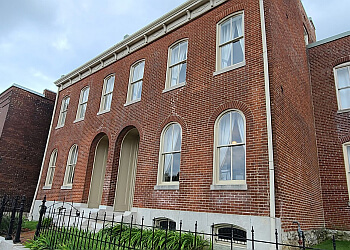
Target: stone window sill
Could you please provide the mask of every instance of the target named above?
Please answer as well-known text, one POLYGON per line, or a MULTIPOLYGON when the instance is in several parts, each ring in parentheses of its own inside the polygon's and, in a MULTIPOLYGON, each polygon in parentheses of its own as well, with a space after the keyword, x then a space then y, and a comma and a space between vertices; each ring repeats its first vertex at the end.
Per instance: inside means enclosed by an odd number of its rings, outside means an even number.
POLYGON ((244 191, 248 190, 248 188, 246 184, 234 184, 232 185, 212 185, 210 186, 210 190, 240 190, 244 191))
POLYGON ((155 185, 154 188, 154 190, 179 190, 179 185, 155 185))

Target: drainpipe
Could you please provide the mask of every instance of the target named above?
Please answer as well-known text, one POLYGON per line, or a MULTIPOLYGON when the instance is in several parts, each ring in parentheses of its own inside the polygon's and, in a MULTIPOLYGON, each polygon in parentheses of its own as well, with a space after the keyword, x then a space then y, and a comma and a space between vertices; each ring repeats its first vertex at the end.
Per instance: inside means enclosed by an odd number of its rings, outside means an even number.
POLYGON ((266 35, 266 31, 264 9, 264 0, 259 0, 260 9, 261 25, 262 36, 263 54, 264 69, 265 89, 266 108, 267 122, 268 146, 269 170, 269 178, 270 188, 269 186, 270 194, 270 214, 271 236, 271 242, 275 242, 275 235, 274 235, 276 227, 275 220, 276 215, 275 210, 275 180, 274 161, 272 133, 271 110, 270 87, 268 65, 268 59, 266 35))
POLYGON ((46 143, 44 154, 42 162, 41 168, 37 185, 35 193, 33 199, 29 215, 30 218, 33 219, 33 211, 35 203, 36 198, 41 180, 42 172, 43 172, 44 164, 47 152, 48 144, 50 137, 52 129, 54 117, 55 115, 57 104, 60 89, 60 85, 58 88, 58 90, 56 96, 54 107, 51 120, 50 127, 46 143))

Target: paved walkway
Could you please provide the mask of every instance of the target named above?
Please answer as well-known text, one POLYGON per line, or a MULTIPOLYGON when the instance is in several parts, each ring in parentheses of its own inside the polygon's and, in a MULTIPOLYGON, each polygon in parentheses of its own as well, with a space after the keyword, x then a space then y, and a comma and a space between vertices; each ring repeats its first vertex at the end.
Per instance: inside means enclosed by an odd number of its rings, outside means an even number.
POLYGON ((5 238, 0 236, 0 250, 18 250, 22 249, 20 250, 26 249, 23 245, 19 243, 20 244, 13 244, 13 241, 11 240, 5 240, 5 238))

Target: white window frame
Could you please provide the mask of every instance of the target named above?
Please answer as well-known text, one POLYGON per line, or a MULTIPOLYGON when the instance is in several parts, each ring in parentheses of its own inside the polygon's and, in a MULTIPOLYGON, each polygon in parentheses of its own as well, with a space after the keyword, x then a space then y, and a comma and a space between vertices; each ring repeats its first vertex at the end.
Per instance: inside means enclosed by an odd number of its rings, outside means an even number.
POLYGON ((144 64, 144 69, 142 70, 145 70, 145 59, 141 59, 134 63, 130 68, 129 83, 128 85, 127 98, 125 105, 125 106, 141 101, 141 98, 132 100, 132 90, 133 90, 132 86, 137 83, 141 81, 141 96, 142 94, 142 90, 144 71, 142 76, 143 77, 135 81, 133 81, 134 71, 137 66, 142 63, 144 64))
POLYGON ((216 32, 217 30, 216 43, 216 70, 213 75, 217 75, 243 66, 246 64, 245 61, 245 36, 244 15, 244 11, 239 11, 228 16, 218 22, 217 25, 216 32), (236 42, 242 39, 243 39, 243 44, 242 48, 243 52, 243 60, 240 62, 229 66, 224 68, 221 68, 221 49, 220 49, 223 45, 227 45, 227 44, 236 42), (242 36, 239 37, 224 43, 224 44, 220 45, 221 27, 221 25, 229 19, 241 15, 242 17, 242 36))
POLYGON ((75 170, 76 165, 78 156, 78 151, 79 149, 77 145, 75 144, 70 148, 67 160, 66 169, 64 177, 63 186, 60 188, 63 189, 66 187, 71 188, 73 183, 75 170), (72 162, 73 152, 76 148, 76 156, 73 160, 75 160, 72 162))
POLYGON ((75 122, 79 121, 84 120, 86 112, 88 99, 89 97, 89 92, 90 88, 91 87, 87 86, 83 88, 80 93, 79 102, 78 106, 77 111, 75 122), (87 97, 85 101, 83 100, 83 96, 85 91, 87 91, 87 97), (85 104, 85 110, 83 116, 81 116, 82 108, 85 104))
POLYGON ((69 106, 70 98, 69 96, 65 96, 62 100, 60 111, 59 118, 58 117, 57 127, 55 128, 59 128, 64 127, 67 114, 69 106), (67 101, 67 105, 65 105, 66 103, 67 101))
MULTIPOLYGON (((235 109, 226 110, 219 115, 215 122, 214 129, 214 137, 213 170, 213 185, 211 185, 211 190, 247 190, 246 182, 247 178, 246 171, 247 173, 246 156, 247 147, 246 128, 246 119, 242 111, 235 109), (244 123, 244 142, 240 143, 225 145, 231 148, 233 147, 245 145, 244 150, 245 148, 244 154, 245 160, 244 164, 245 178, 244 180, 225 180, 225 181, 219 179, 219 175, 220 168, 219 163, 220 159, 219 149, 224 146, 219 144, 219 127, 220 121, 222 117, 231 112, 236 112, 242 116, 244 123)), ((235 160, 231 158, 231 172, 232 170, 232 161, 235 160)), ((231 179, 232 179, 232 172, 231 174, 231 179)))
MULTIPOLYGON (((345 112, 350 111, 350 108, 342 108, 341 105, 341 101, 339 92, 338 81, 337 70, 343 68, 347 67, 350 75, 350 62, 348 62, 338 65, 333 69, 334 73, 335 85, 337 98, 338 106, 338 112, 345 112)), ((345 89, 350 88, 350 87, 346 87, 342 89, 345 89)))
POLYGON ((186 63, 187 64, 188 55, 188 38, 184 38, 184 39, 179 40, 174 43, 170 46, 169 45, 168 52, 167 70, 166 77, 165 88, 162 92, 166 92, 183 86, 186 85, 187 71, 187 65, 186 66, 186 74, 185 81, 177 84, 173 86, 170 86, 171 82, 171 72, 172 68, 178 65, 186 63), (186 59, 175 63, 173 64, 171 64, 171 58, 172 52, 175 47, 180 46, 180 44, 185 43, 186 41, 187 44, 186 59))
POLYGON ((110 111, 111 106, 113 97, 113 93, 115 81, 115 74, 112 74, 105 77, 102 91, 100 104, 100 108, 98 114, 102 114, 110 111), (112 88, 108 93, 107 90, 107 85, 108 81, 110 78, 114 78, 112 86, 112 88), (105 108, 104 108, 106 100, 109 95, 111 95, 111 99, 110 106, 105 108))
POLYGON ((54 149, 51 154, 50 157, 49 162, 46 179, 45 182, 45 187, 43 188, 51 188, 53 181, 56 164, 58 154, 58 150, 56 149, 54 149))
POLYGON ((349 165, 350 159, 350 155, 348 153, 348 148, 350 148, 350 142, 348 142, 343 144, 343 149, 344 157, 345 167, 347 183, 349 199, 349 206, 350 204, 350 163, 349 165))
POLYGON ((168 188, 171 189, 178 189, 179 185, 179 181, 173 181, 170 178, 170 182, 163 181, 164 163, 164 156, 167 154, 173 154, 180 153, 180 159, 179 174, 181 171, 181 156, 182 136, 182 128, 180 124, 176 122, 171 122, 165 126, 161 134, 160 143, 159 159, 158 166, 158 186, 155 187, 155 189, 163 189, 162 186, 166 189, 168 188), (166 132, 172 125, 178 125, 180 129, 180 136, 181 140, 180 149, 179 151, 164 152, 164 147, 165 143, 164 142, 166 132))

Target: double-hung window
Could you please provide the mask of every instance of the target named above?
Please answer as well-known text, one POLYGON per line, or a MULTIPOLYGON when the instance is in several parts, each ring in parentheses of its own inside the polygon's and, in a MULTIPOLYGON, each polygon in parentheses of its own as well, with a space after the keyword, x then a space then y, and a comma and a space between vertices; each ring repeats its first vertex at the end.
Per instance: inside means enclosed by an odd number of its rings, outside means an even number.
POLYGON ((142 87, 144 71, 145 63, 145 61, 143 60, 136 63, 132 66, 130 70, 130 74, 128 92, 127 99, 127 103, 132 103, 141 100, 142 87))
POLYGON ((219 72, 228 70, 236 68, 244 65, 245 61, 244 50, 244 18, 243 13, 239 13, 229 17, 218 23, 217 32, 217 71, 219 72))
POLYGON ((66 118, 69 104, 70 98, 68 95, 67 97, 65 97, 62 101, 60 112, 60 115, 59 115, 57 127, 63 127, 65 123, 66 118))
POLYGON ((99 113, 109 112, 111 106, 112 96, 114 86, 115 76, 113 75, 111 75, 106 78, 105 77, 102 93, 101 98, 100 109, 99 113))
POLYGON ((159 178, 158 182, 161 184, 178 184, 179 180, 180 167, 181 151, 181 141, 182 133, 180 125, 177 123, 172 123, 163 130, 161 138, 161 147, 159 167, 159 178))
POLYGON ((53 179, 56 165, 57 155, 58 152, 56 148, 52 153, 50 157, 48 169, 46 178, 45 185, 47 187, 51 187, 52 183, 53 183, 53 179))
POLYGON ((346 174, 348 186, 349 201, 350 199, 350 142, 343 144, 344 155, 345 163, 346 174))
POLYGON ((338 105, 339 110, 346 110, 350 109, 350 63, 347 63, 339 66, 335 68, 335 76, 337 93, 338 105))
POLYGON ((165 89, 169 89, 174 88, 178 86, 182 86, 186 81, 187 58, 188 42, 187 40, 181 40, 181 41, 170 47, 169 52, 167 76, 167 79, 165 89))
POLYGON ((85 116, 88 99, 89 93, 89 87, 86 87, 81 90, 79 101, 77 112, 76 120, 83 120, 85 116))
POLYGON ((245 130, 245 120, 243 115, 240 111, 234 110, 229 110, 221 115, 216 122, 215 127, 215 141, 214 164, 214 184, 222 185, 229 184, 245 184, 246 176, 246 161, 245 157, 246 153, 245 130))
POLYGON ((63 186, 71 186, 73 182, 74 177, 75 167, 77 162, 78 152, 78 147, 77 145, 73 145, 70 150, 69 153, 67 161, 66 170, 64 178, 63 186))

